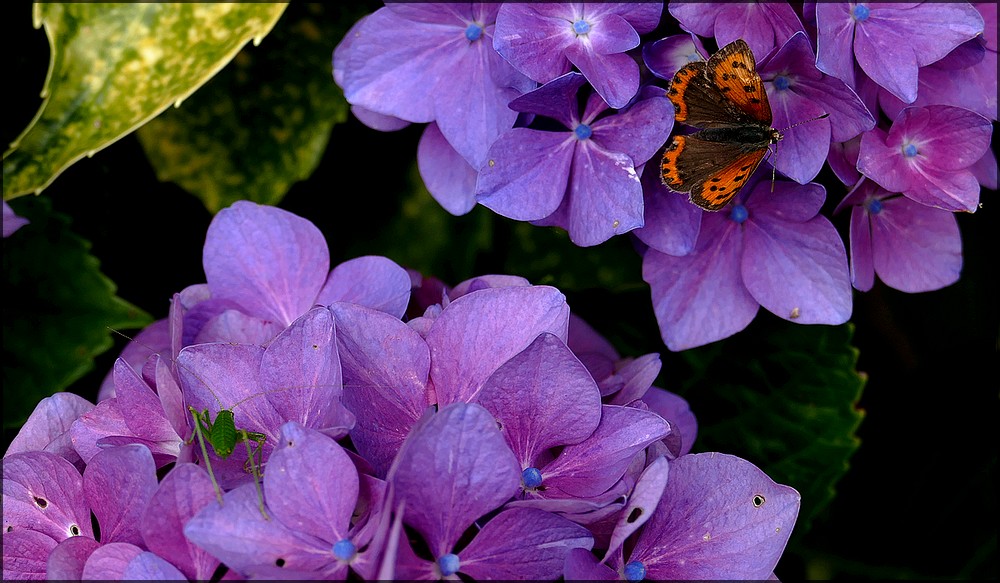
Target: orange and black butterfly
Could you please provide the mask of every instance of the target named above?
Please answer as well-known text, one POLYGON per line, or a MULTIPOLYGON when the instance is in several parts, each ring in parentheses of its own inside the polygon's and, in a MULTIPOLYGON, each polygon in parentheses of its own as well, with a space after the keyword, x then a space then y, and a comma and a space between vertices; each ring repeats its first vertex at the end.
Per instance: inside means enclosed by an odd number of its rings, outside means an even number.
POLYGON ((664 184, 672 190, 689 194, 690 201, 705 210, 716 211, 726 206, 747 181, 767 154, 770 146, 783 138, 782 133, 772 128, 772 113, 762 79, 756 71, 754 54, 743 40, 736 40, 722 48, 707 61, 698 61, 687 64, 674 75, 667 93, 674 106, 676 121, 703 129, 693 134, 675 136, 665 149, 661 165, 661 177, 664 184))

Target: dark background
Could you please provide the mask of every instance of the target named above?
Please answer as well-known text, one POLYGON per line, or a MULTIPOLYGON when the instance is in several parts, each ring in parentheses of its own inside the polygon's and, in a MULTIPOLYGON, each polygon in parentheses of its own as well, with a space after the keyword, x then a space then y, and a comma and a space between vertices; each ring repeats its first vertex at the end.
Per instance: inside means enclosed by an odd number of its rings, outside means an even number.
MULTIPOLYGON (((867 414, 858 432, 862 445, 850 461, 851 469, 836 487, 838 495, 803 538, 790 546, 776 572, 780 578, 921 579, 997 578, 996 456, 998 397, 997 351, 1000 328, 997 279, 998 219, 996 191, 982 191, 983 207, 973 215, 959 213, 965 260, 961 281, 945 289, 921 294, 904 294, 878 283, 870 293, 854 292, 854 343, 860 351, 858 366, 869 378, 859 405, 867 414)), ((119 285, 118 295, 160 318, 166 315, 170 294, 203 279, 201 249, 211 216, 198 200, 175 185, 159 183, 135 137, 130 136, 71 167, 44 192, 56 210, 72 217, 73 230, 90 242, 105 274, 119 285)), ((336 128, 322 163, 310 180, 295 185, 280 206, 316 223, 327 236, 333 264, 374 250, 393 216, 400 214, 400 192, 406 192, 420 127, 387 134, 368 129, 353 119, 336 128), (360 177, 372 177, 361 184, 350 184, 360 177)), ((49 61, 45 32, 30 27, 30 3, 18 2, 3 5, 3 34, 9 77, 5 84, 3 137, 8 144, 27 126, 41 102, 38 96, 49 61)), ((633 274, 645 303, 645 318, 633 322, 629 347, 618 346, 628 356, 660 351, 665 373, 684 368, 677 355, 668 353, 657 335, 647 290, 638 271, 633 274)), ((511 235, 509 220, 490 216, 497 244, 491 252, 478 254, 471 267, 456 265, 434 274, 452 283, 469 275, 503 271, 503 240, 511 235)), ((606 292, 596 289, 567 293, 575 311, 599 328, 616 318, 606 292)), ((124 342, 119 340, 115 348, 98 359, 96 370, 70 388, 90 399, 124 342)), ((476 228, 483 208, 468 216, 448 219, 456 230, 476 228)), ((820 177, 834 203, 843 195, 838 183, 825 174, 820 177)), ((701 423, 712 423, 712 410, 694 410, 701 423)), ((834 223, 844 232, 846 216, 837 216, 834 223)), ((762 310, 758 320, 771 318, 762 310)))

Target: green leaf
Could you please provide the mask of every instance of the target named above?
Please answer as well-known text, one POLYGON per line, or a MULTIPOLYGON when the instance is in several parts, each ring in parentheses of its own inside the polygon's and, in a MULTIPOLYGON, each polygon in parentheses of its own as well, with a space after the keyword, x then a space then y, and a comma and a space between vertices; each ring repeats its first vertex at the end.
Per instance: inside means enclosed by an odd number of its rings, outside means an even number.
POLYGON ((853 327, 849 324, 838 326, 809 326, 792 324, 761 314, 748 330, 727 340, 680 354, 691 369, 689 376, 675 369, 666 378, 686 378, 679 391, 688 399, 701 424, 695 448, 700 451, 720 451, 741 456, 758 465, 775 481, 795 487, 803 497, 794 537, 799 538, 809 529, 811 521, 835 496, 834 486, 848 469, 848 461, 860 443, 855 433, 864 415, 857 407, 866 378, 856 370, 857 351, 850 343, 853 327))
POLYGON ((199 198, 213 214, 237 200, 248 199, 264 204, 277 205, 295 182, 308 178, 318 165, 329 140, 332 127, 347 120, 349 106, 331 76, 332 49, 361 13, 337 4, 293 4, 261 48, 241 51, 231 64, 179 108, 164 113, 141 128, 137 135, 161 181, 172 181, 199 198))
POLYGON ((98 260, 89 253, 89 243, 70 231, 68 217, 52 212, 49 200, 43 197, 28 197, 11 202, 16 213, 32 221, 4 240, 3 259, 4 270, 3 347, 3 423, 7 427, 21 424, 40 399, 65 388, 95 367, 92 359, 114 345, 108 329, 133 329, 151 323, 151 316, 117 296, 115 284, 100 272, 98 260))
POLYGON ((34 27, 44 26, 50 43, 50 67, 42 93, 45 100, 33 121, 3 156, 3 187, 5 199, 43 190, 68 166, 120 139, 169 107, 184 100, 229 62, 251 38, 256 44, 267 34, 284 11, 286 3, 35 3, 34 8, 34 27))

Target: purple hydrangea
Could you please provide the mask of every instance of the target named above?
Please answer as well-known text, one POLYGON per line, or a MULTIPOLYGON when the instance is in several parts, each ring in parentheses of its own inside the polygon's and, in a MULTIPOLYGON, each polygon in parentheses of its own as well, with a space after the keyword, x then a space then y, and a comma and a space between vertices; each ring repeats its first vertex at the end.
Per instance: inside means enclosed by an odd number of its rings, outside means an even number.
POLYGON ((620 109, 627 105, 640 89, 640 71, 636 61, 626 52, 639 46, 640 35, 653 31, 660 19, 662 4, 658 2, 641 3, 504 3, 497 14, 494 46, 498 53, 520 71, 533 80, 545 84, 569 72, 574 65, 610 107, 620 109))
POLYGON ((862 180, 840 204, 839 209, 850 208, 850 235, 851 277, 854 287, 862 291, 869 291, 874 283, 875 274, 890 287, 907 292, 919 292, 940 289, 958 280, 962 265, 962 246, 957 220, 952 212, 928 206, 883 189, 870 180, 862 180))
POLYGON ((574 243, 583 246, 596 245, 616 235, 643 225, 642 189, 636 169, 650 159, 669 134, 673 119, 671 103, 663 96, 641 100, 622 113, 600 117, 609 107, 596 93, 590 96, 581 115, 577 101, 577 92, 586 82, 580 73, 569 72, 510 102, 511 109, 557 120, 564 128, 561 132, 517 127, 503 135, 490 147, 487 164, 480 171, 476 189, 478 202, 502 215, 519 220, 537 221, 564 226, 574 243))
POLYGON ((941 59, 958 46, 984 32, 984 21, 976 9, 968 3, 872 3, 816 2, 815 9, 817 32, 817 68, 842 80, 850 86, 855 88, 855 61, 867 76, 905 103, 913 103, 918 93, 918 69, 941 59))
MULTIPOLYGON (((339 301, 309 309, 261 344, 230 342, 182 343, 182 294, 175 295, 170 317, 146 336, 167 347, 135 369, 122 358, 114 366, 115 395, 94 406, 81 399, 58 395, 41 404, 4 459, 4 567, 7 578, 206 579, 224 572, 226 578, 419 578, 456 576, 555 579, 566 575, 574 553, 599 548, 615 551, 646 522, 635 514, 683 516, 687 498, 668 498, 670 467, 685 464, 698 427, 685 400, 652 385, 661 367, 658 354, 626 359, 582 320, 572 318, 562 292, 515 276, 485 275, 448 287, 432 278, 414 277, 416 317, 407 319, 365 304, 339 301), (263 435, 260 444, 241 437, 228 457, 202 451, 191 409, 218 421, 221 410, 232 411, 236 429, 263 435), (244 447, 259 448, 252 464, 244 447), (92 513, 101 531, 90 529, 92 513)), ((292 257, 273 256, 276 263, 289 267, 318 251, 302 248, 302 228, 276 228, 269 243, 292 257)), ((727 547, 703 557, 707 574, 729 574, 727 547)), ((258 311, 296 295, 264 293, 258 311)), ((298 217, 265 213, 286 226, 298 217)), ((772 526, 765 522, 749 526, 754 533, 772 526)), ((698 486, 703 491, 715 478, 708 474, 698 486)), ((739 503, 726 495, 720 508, 739 503)))
POLYGON ((10 236, 23 226, 29 223, 28 220, 17 215, 5 200, 2 204, 2 237, 6 238, 10 236))
POLYGON ((838 324, 846 322, 851 313, 851 291, 846 251, 838 233, 830 221, 818 213, 825 199, 825 188, 815 183, 802 186, 793 183, 777 182, 761 181, 745 189, 727 213, 704 213, 695 249, 689 255, 673 256, 651 249, 646 251, 643 261, 643 278, 651 287, 654 308, 664 342, 672 350, 680 350, 706 344, 729 336, 747 327, 761 305, 778 316, 791 322, 838 324))
POLYGON ((877 129, 864 134, 861 141, 857 166, 860 172, 887 190, 902 193, 909 198, 922 204, 951 211, 975 211, 979 203, 980 184, 969 168, 983 157, 989 146, 992 134, 992 125, 989 120, 974 112, 959 107, 938 105, 925 107, 912 107, 902 110, 887 133, 877 129))

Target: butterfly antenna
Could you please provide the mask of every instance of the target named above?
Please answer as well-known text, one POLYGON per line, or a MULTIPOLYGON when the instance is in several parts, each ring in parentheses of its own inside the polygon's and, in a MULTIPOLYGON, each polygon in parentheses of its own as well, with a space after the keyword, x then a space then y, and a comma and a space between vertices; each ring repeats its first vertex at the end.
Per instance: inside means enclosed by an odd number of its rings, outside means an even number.
POLYGON ((803 124, 808 123, 829 117, 830 113, 825 113, 810 119, 801 121, 791 125, 781 130, 782 133, 793 128, 803 124))

